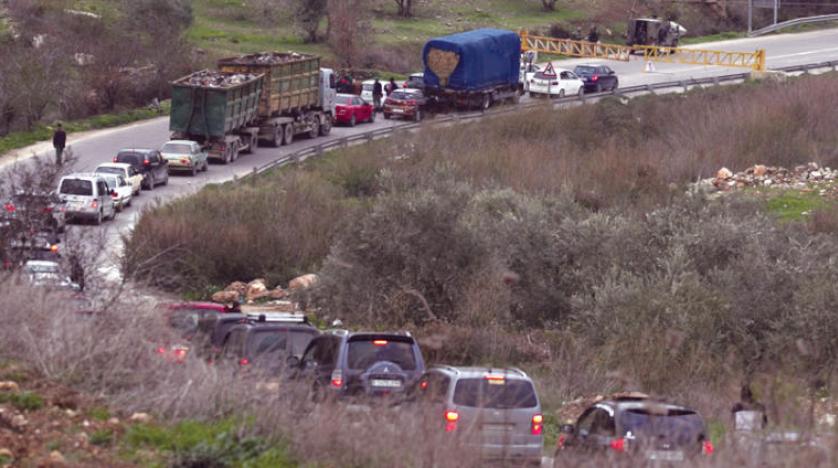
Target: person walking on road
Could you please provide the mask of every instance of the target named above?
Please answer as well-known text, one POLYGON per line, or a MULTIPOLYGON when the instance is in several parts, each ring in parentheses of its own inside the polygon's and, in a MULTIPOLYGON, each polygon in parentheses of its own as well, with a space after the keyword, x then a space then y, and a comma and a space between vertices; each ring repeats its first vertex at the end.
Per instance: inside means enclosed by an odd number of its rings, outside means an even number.
POLYGON ((64 131, 61 123, 58 123, 55 131, 53 135, 53 145, 55 150, 56 164, 61 166, 63 163, 63 155, 66 144, 66 132, 64 131))
POLYGON ((374 110, 378 112, 381 108, 382 99, 383 95, 383 88, 378 78, 376 78, 373 85, 373 90, 374 110))

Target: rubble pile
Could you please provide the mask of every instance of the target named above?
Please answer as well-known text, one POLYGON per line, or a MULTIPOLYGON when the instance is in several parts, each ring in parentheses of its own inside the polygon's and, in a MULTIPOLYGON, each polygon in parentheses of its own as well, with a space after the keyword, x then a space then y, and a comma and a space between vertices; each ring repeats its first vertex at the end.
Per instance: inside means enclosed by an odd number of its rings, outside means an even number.
POLYGON ((182 80, 180 84, 213 88, 226 88, 236 86, 256 79, 259 75, 247 73, 226 73, 210 70, 203 70, 192 74, 182 80))
POLYGON ((285 63, 305 58, 310 56, 293 52, 282 53, 280 52, 263 52, 265 53, 260 53, 245 55, 223 61, 226 64, 255 65, 272 65, 285 63))
MULTIPOLYGON (((287 290, 279 286, 273 289, 267 287, 265 279, 259 278, 246 283, 239 281, 235 281, 229 284, 224 290, 214 293, 211 298, 213 302, 223 303, 228 304, 234 302, 250 304, 262 301, 275 301, 286 298, 289 294, 287 290)), ((319 279, 317 275, 313 274, 308 274, 292 279, 289 283, 288 291, 308 289, 316 285, 319 279)))
POLYGON ((828 192, 838 194, 832 182, 838 179, 838 170, 833 170, 828 167, 821 167, 818 163, 811 162, 805 165, 799 165, 791 169, 780 167, 760 165, 755 165, 741 172, 734 173, 724 166, 717 172, 715 177, 702 180, 699 185, 706 190, 727 192, 749 188, 772 187, 783 189, 808 190, 820 190, 822 195, 828 192))

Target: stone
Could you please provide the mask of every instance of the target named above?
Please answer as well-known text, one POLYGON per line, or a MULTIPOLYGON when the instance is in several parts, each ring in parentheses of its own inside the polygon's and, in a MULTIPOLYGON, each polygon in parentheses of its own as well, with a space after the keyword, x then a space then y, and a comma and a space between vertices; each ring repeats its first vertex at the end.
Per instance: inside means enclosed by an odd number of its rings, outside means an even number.
POLYGON ((808 178, 811 180, 819 180, 823 178, 823 174, 819 171, 813 171, 809 173, 808 178))
POLYGON ((721 180, 727 180, 733 177, 733 172, 728 169, 729 168, 723 167, 717 172, 716 177, 716 179, 721 180))
POLYGON ((12 427, 17 430, 21 430, 27 426, 29 422, 23 415, 18 414, 13 416, 10 422, 12 427))
POLYGON ((807 164, 807 169, 810 171, 816 171, 820 169, 820 166, 815 162, 811 162, 807 164))
POLYGON ((148 423, 152 421, 152 417, 148 414, 146 413, 139 412, 132 414, 129 420, 133 422, 142 423, 148 423))
POLYGON ((211 298, 213 302, 222 303, 229 303, 241 300, 241 295, 236 291, 225 291, 227 290, 214 293, 211 298))
POLYGON ((1 381, 0 384, 0 391, 13 392, 19 392, 20 390, 19 386, 16 382, 12 381, 1 381))
POLYGON ((306 274, 293 279, 289 283, 288 289, 293 291, 299 289, 307 289, 315 285, 319 281, 319 277, 315 274, 306 274))
POLYGON ((282 299, 288 296, 288 292, 281 288, 280 286, 269 292, 269 297, 276 300, 278 299, 282 299))
POLYGON ((228 285, 225 289, 225 291, 237 291, 241 296, 245 294, 248 288, 248 284, 240 281, 234 281, 228 285))
POLYGON ((250 282, 247 286, 246 294, 245 296, 247 301, 250 302, 256 299, 261 297, 265 297, 269 292, 265 284, 265 280, 261 279, 257 279, 250 282))
POLYGON ((0 457, 6 457, 4 458, 14 459, 14 457, 13 453, 10 449, 6 448, 0 448, 0 457))
POLYGON ((762 183, 766 186, 771 186, 773 184, 773 180, 771 179, 767 179, 762 183))
POLYGON ((761 177, 766 175, 768 171, 766 166, 762 165, 755 165, 753 168, 753 175, 757 177, 761 177))
POLYGON ((118 418, 114 417, 112 417, 108 419, 107 423, 110 425, 119 425, 120 422, 118 418))
POLYGON ((48 456, 48 460, 50 463, 63 465, 66 464, 66 460, 62 453, 56 450, 52 450, 48 456))

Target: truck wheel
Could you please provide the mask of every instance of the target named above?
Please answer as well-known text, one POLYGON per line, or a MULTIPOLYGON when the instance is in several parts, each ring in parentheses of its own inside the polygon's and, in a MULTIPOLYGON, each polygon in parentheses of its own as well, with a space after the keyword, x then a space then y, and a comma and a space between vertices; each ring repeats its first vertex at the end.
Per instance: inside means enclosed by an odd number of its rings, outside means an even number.
POLYGON ((320 131, 320 126, 319 119, 315 117, 312 121, 312 125, 308 135, 310 139, 314 139, 315 138, 319 135, 320 131))
POLYGON ((320 126, 320 135, 322 136, 328 136, 332 128, 332 119, 330 116, 326 115, 321 125, 320 126))
POLYGON ((278 125, 273 128, 273 137, 269 144, 273 147, 280 147, 283 143, 283 130, 281 126, 278 125))
POLYGON ((294 130, 293 123, 289 123, 284 126, 284 144, 289 146, 292 142, 293 144, 294 136, 294 130))

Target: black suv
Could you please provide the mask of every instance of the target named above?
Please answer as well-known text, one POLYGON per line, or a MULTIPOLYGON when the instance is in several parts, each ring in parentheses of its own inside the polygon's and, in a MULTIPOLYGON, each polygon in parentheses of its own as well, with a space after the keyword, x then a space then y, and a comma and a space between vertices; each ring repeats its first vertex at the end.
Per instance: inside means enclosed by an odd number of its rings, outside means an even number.
POLYGON ((589 65, 579 65, 574 68, 574 73, 583 81, 585 91, 599 93, 605 91, 611 91, 616 90, 619 86, 619 79, 615 72, 607 66, 595 64, 589 65))
POLYGON ((584 411, 575 424, 562 426, 557 442, 554 466, 563 466, 562 455, 567 451, 573 450, 613 452, 646 459, 651 463, 664 463, 681 462, 701 454, 711 455, 715 450, 708 436, 704 421, 695 410, 635 395, 617 397, 595 403, 584 411))
POLYGON ((254 322, 256 323, 239 324, 233 327, 230 331, 223 346, 222 354, 225 359, 237 361, 242 368, 252 367, 274 374, 287 369, 288 358, 294 357, 298 360, 308 345, 320 332, 314 327, 307 324, 287 324, 264 322, 254 322))
POLYGON ((290 325, 294 324, 303 325, 313 329, 314 327, 309 324, 307 318, 301 314, 289 313, 221 313, 219 314, 206 314, 198 319, 196 335, 193 339, 197 352, 203 356, 213 359, 219 356, 226 345, 231 333, 237 326, 258 323, 284 325, 290 325))
POLYGON ((301 360, 296 364, 294 378, 312 381, 312 396, 316 401, 332 396, 369 396, 402 395, 413 386, 426 369, 419 346, 413 337, 406 333, 374 333, 370 332, 352 333, 339 329, 314 338, 305 351, 301 360))
POLYGON ((158 150, 154 149, 140 148, 120 150, 115 158, 113 158, 113 162, 130 164, 133 168, 143 176, 142 188, 148 190, 153 190, 156 185, 167 185, 169 178, 168 163, 158 150))

